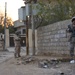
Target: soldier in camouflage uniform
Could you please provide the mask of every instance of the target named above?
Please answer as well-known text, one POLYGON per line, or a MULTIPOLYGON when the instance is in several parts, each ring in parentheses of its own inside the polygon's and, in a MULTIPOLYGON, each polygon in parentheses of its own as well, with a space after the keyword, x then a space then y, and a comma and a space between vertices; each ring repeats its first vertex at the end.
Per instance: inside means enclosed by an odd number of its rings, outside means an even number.
POLYGON ((20 51, 21 47, 20 42, 20 38, 19 37, 15 35, 14 39, 15 47, 15 53, 14 54, 15 58, 18 57, 20 57, 20 51))
POLYGON ((75 41, 75 17, 72 18, 72 23, 73 24, 69 25, 68 26, 67 32, 71 33, 69 41, 70 43, 70 55, 72 60, 70 61, 74 61, 74 53, 75 41))

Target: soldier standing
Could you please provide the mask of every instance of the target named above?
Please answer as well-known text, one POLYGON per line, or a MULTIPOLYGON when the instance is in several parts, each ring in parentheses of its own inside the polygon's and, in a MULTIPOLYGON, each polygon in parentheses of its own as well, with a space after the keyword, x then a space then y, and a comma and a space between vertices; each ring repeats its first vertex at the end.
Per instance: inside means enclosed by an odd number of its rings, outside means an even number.
POLYGON ((71 21, 73 22, 71 23, 73 24, 69 25, 68 26, 67 32, 71 33, 69 40, 70 44, 70 53, 71 59, 70 63, 74 62, 73 63, 75 62, 74 59, 74 53, 75 41, 75 17, 73 17, 71 21))
POLYGON ((15 35, 14 39, 15 47, 15 53, 14 54, 15 58, 18 57, 20 57, 20 51, 21 47, 20 42, 20 37, 19 39, 18 35, 15 35))

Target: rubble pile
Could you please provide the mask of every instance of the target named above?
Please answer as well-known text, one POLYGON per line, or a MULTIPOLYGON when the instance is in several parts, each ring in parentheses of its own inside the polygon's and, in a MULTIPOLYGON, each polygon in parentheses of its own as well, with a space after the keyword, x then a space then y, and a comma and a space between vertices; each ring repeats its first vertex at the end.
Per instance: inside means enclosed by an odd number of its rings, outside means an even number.
POLYGON ((60 61, 56 59, 49 60, 45 59, 41 60, 38 62, 38 67, 43 68, 50 68, 55 66, 60 63, 60 61))
POLYGON ((27 57, 21 57, 17 62, 18 65, 23 64, 25 65, 29 63, 34 63, 36 61, 35 57, 29 56, 27 57))

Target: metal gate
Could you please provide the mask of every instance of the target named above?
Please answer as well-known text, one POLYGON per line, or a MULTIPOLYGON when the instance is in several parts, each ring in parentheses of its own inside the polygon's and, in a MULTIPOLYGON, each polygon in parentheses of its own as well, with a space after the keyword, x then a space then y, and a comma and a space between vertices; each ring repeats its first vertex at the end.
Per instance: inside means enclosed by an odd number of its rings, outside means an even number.
POLYGON ((14 37, 10 37, 10 47, 14 47, 14 37))

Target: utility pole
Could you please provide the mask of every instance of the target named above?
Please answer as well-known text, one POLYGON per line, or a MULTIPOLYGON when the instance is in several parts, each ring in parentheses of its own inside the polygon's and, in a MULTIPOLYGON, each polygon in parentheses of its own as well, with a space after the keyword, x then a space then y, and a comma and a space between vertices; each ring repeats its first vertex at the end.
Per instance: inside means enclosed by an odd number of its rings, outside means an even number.
MULTIPOLYGON (((26 5, 22 7, 19 9, 19 18, 23 23, 24 21, 24 23, 26 30, 26 55, 29 55, 29 43, 28 34, 28 30, 29 22, 29 18, 26 14, 26 5)), ((25 5, 25 2, 24 3, 25 5)))
POLYGON ((32 5, 33 7, 33 3, 31 1, 31 19, 32 31, 32 48, 33 54, 31 55, 35 55, 35 33, 34 22, 33 9, 32 5))
POLYGON ((28 26, 29 22, 28 24, 29 20, 27 15, 26 17, 26 55, 29 55, 29 45, 28 34, 28 26))
POLYGON ((7 11, 7 2, 5 2, 5 13, 4 24, 4 50, 6 50, 6 23, 7 11))
MULTIPOLYGON (((26 55, 29 55, 29 43, 28 32, 29 20, 29 16, 26 15, 26 20, 24 20, 24 24, 26 25, 26 55)), ((25 1, 24 4, 26 4, 25 1)), ((24 1, 26 0, 22 0, 24 1)))
MULTIPOLYGON (((23 3, 27 4, 31 4, 31 11, 30 9, 31 14, 28 15, 31 16, 31 20, 32 30, 32 52, 33 50, 32 55, 35 55, 35 33, 34 22, 33 11, 33 7, 32 7, 35 2, 36 4, 37 0, 22 0, 26 2, 23 3)), ((28 51, 28 50, 27 49, 27 51, 28 51)))

